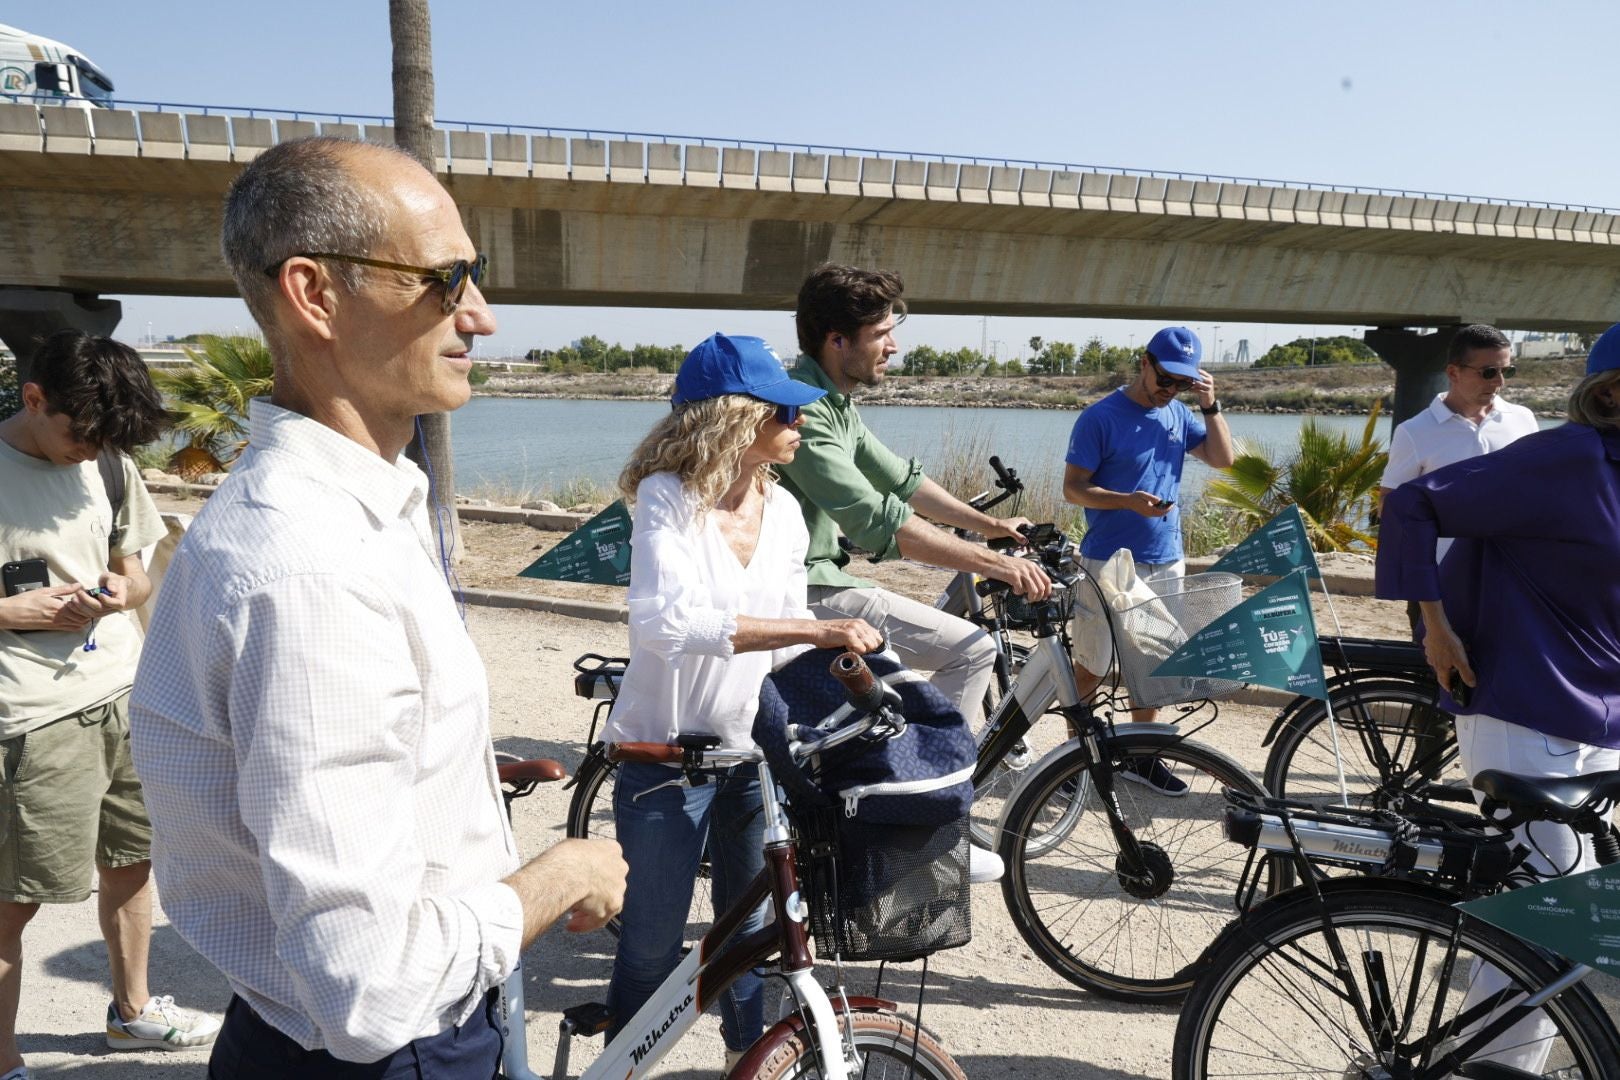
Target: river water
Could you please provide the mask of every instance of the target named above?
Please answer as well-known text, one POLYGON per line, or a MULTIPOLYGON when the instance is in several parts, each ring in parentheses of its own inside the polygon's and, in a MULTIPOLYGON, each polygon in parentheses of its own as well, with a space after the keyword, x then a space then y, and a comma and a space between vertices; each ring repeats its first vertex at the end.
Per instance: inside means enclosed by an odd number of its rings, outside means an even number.
MULTIPOLYGON (((452 416, 457 490, 529 494, 559 490, 572 481, 587 480, 610 487, 634 447, 669 406, 661 402, 572 400, 478 397, 452 416)), ((895 406, 863 406, 859 411, 872 431, 899 455, 920 457, 926 471, 936 475, 965 456, 981 462, 993 453, 1021 473, 1032 486, 1049 486, 1054 493, 1061 487, 1062 461, 1077 412, 1068 410, 1003 409, 895 406)), ((1226 414, 1234 435, 1280 451, 1295 446, 1305 415, 1226 414)), ((1192 502, 1212 470, 1189 457, 1183 483, 1183 502, 1192 502)), ((1318 424, 1358 439, 1365 425, 1365 417, 1321 416, 1318 424)), ((1390 424, 1380 419, 1378 437, 1387 445, 1390 424)), ((989 485, 989 467, 984 468, 984 487, 989 485)))

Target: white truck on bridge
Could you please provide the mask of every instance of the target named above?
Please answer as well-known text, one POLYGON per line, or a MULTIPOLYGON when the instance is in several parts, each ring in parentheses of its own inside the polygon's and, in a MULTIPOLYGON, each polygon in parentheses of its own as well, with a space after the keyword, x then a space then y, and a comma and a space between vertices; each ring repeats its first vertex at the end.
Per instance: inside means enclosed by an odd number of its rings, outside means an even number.
POLYGON ((0 100, 21 100, 44 104, 110 107, 114 90, 111 80, 87 58, 70 46, 0 23, 0 100))

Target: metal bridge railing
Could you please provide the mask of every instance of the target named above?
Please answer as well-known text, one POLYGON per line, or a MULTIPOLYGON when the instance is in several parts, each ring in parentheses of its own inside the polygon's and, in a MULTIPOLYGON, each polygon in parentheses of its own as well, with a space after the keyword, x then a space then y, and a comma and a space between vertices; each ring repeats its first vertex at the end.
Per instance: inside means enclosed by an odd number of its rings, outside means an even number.
MULTIPOLYGON (((1366 185, 1353 185, 1124 166, 1086 164, 1029 158, 959 154, 742 138, 448 119, 437 119, 435 125, 446 132, 544 136, 550 138, 623 141, 857 158, 871 158, 928 164, 1038 170, 1068 174, 1094 174, 1222 185, 1237 185, 1396 199, 1414 199, 1620 216, 1620 209, 1544 200, 1529 200, 1366 185)), ((392 127, 392 117, 374 114, 313 112, 304 110, 228 105, 211 105, 118 99, 112 103, 119 109, 188 115, 235 117, 392 127)), ((89 103, 47 95, 0 95, 0 101, 54 105, 89 103)))

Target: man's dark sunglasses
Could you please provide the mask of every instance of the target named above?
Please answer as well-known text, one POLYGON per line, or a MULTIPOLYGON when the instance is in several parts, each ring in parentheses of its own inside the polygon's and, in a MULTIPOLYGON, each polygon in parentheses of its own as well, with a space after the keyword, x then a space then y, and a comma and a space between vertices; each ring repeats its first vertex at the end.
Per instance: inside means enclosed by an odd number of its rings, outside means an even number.
MULTIPOLYGON (((362 257, 331 253, 301 252, 291 256, 314 259, 328 259, 422 276, 424 280, 442 285, 445 293, 440 307, 445 315, 453 314, 459 306, 469 280, 475 285, 481 286, 487 270, 487 256, 479 253, 472 260, 460 259, 445 268, 428 268, 362 257)), ((266 275, 276 276, 286 258, 265 270, 266 275)))
POLYGON ((791 426, 797 421, 801 412, 801 405, 782 405, 778 404, 776 409, 775 418, 777 422, 785 426, 791 426))
POLYGON ((1495 379, 1499 373, 1504 380, 1511 379, 1516 375, 1516 365, 1510 364, 1501 366, 1494 365, 1481 367, 1473 367, 1469 365, 1459 365, 1470 370, 1477 372, 1481 378, 1487 381, 1495 379))
POLYGON ((1192 389, 1196 384, 1195 380, 1176 377, 1166 374, 1153 357, 1149 354, 1149 360, 1155 371, 1157 384, 1160 389, 1167 389, 1174 388, 1177 393, 1192 389))

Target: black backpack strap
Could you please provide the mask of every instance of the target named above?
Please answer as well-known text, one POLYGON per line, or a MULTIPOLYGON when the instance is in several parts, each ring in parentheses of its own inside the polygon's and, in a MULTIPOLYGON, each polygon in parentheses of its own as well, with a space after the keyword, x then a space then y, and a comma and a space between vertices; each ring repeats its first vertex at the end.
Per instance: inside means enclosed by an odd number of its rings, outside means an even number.
POLYGON ((124 530, 119 524, 119 518, 124 507, 127 494, 125 473, 123 466, 123 455, 113 451, 106 451, 97 455, 97 464, 112 510, 113 521, 108 536, 109 548, 116 548, 120 543, 124 530))

